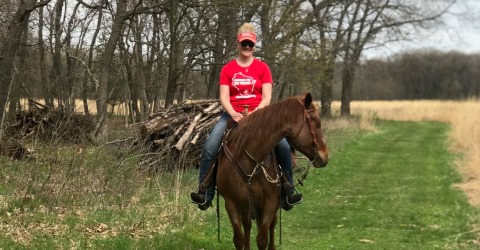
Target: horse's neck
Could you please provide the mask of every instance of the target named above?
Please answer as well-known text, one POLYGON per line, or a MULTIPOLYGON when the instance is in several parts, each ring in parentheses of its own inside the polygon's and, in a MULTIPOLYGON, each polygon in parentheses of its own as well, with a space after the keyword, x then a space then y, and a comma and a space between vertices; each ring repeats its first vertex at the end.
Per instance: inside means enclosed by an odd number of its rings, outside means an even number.
POLYGON ((278 117, 277 115, 276 119, 273 119, 267 123, 264 123, 264 127, 258 129, 265 132, 257 134, 253 133, 249 133, 247 140, 251 143, 246 143, 244 150, 249 154, 254 157, 258 160, 263 160, 261 158, 266 157, 274 148, 278 144, 280 140, 290 135, 291 130, 289 127, 294 122, 287 121, 287 117, 278 117))

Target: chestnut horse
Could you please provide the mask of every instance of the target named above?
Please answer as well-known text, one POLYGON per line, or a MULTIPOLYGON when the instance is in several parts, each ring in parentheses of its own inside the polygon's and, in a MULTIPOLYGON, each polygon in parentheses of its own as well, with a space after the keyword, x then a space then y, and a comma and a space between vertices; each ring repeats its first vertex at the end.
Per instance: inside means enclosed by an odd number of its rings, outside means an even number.
POLYGON ((218 193, 225 199, 225 205, 234 233, 233 239, 236 249, 250 249, 250 233, 253 219, 255 219, 258 228, 257 241, 258 249, 275 249, 274 240, 274 231, 277 220, 277 212, 279 208, 280 187, 280 179, 281 173, 271 153, 279 141, 286 137, 291 146, 306 156, 314 167, 325 167, 328 161, 329 153, 322 133, 320 118, 309 92, 303 96, 296 96, 271 105, 252 113, 244 118, 236 127, 228 132, 224 139, 222 149, 219 156, 216 180, 218 193))

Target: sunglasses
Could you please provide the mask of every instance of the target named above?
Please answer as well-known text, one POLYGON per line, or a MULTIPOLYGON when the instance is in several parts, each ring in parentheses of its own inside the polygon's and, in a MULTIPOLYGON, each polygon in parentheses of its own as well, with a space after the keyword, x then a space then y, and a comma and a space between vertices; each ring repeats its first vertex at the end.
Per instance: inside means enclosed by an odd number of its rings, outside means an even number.
POLYGON ((248 46, 253 48, 255 46, 255 42, 254 44, 253 42, 248 40, 245 40, 241 42, 240 43, 242 47, 246 47, 248 46))

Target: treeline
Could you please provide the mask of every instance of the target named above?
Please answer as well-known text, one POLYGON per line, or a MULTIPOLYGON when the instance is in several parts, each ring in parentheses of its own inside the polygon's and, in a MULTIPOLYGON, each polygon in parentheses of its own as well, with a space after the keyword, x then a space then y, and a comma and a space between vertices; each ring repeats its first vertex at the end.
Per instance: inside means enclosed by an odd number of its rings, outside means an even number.
POLYGON ((441 24, 441 17, 456 0, 435 1, 345 0, 120 0, 113 1, 101 0, 0 0, 0 138, 5 124, 21 106, 19 100, 23 97, 41 99, 47 107, 56 106, 66 111, 79 111, 89 115, 95 107, 95 126, 91 137, 103 142, 108 136, 108 120, 107 105, 121 103, 127 106, 131 123, 145 121, 149 115, 185 98, 213 98, 217 96, 217 83, 221 67, 236 55, 236 30, 244 22, 252 22, 257 29, 259 39, 255 56, 266 61, 271 67, 275 83, 274 100, 309 90, 320 100, 322 116, 330 116, 336 68, 340 64, 341 95, 341 115, 350 116, 350 102, 355 94, 354 88, 363 52, 368 47, 386 43, 391 40, 408 39, 408 33, 402 32, 409 28, 427 28, 441 24), (82 99, 84 104, 82 110, 75 110, 75 99, 82 99), (93 109, 86 104, 90 98, 97 102, 93 109))
MULTIPOLYGON (((413 51, 411 52, 399 54, 387 60, 369 60, 362 64, 359 68, 353 91, 355 100, 397 100, 405 99, 409 100, 416 99, 462 99, 476 97, 480 97, 480 54, 476 54, 470 55, 458 52, 420 51, 413 51)), ((340 98, 338 90, 336 96, 340 98)))

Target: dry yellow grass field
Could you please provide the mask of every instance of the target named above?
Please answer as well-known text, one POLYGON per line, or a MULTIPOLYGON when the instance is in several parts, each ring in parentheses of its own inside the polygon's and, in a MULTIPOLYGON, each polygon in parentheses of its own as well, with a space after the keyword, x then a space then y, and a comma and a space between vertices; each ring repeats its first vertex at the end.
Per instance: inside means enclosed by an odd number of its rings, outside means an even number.
MULTIPOLYGON (((355 101, 351 103, 351 108, 352 114, 362 117, 371 117, 373 115, 381 119, 404 121, 436 121, 449 123, 451 127, 451 131, 450 138, 452 142, 452 150, 462 156, 457 162, 457 166, 465 182, 456 186, 463 189, 469 197, 471 204, 476 206, 480 206, 480 100, 476 99, 460 101, 429 101, 425 100, 411 101, 355 101)), ((340 103, 336 102, 333 104, 334 110, 339 110, 340 103)))

